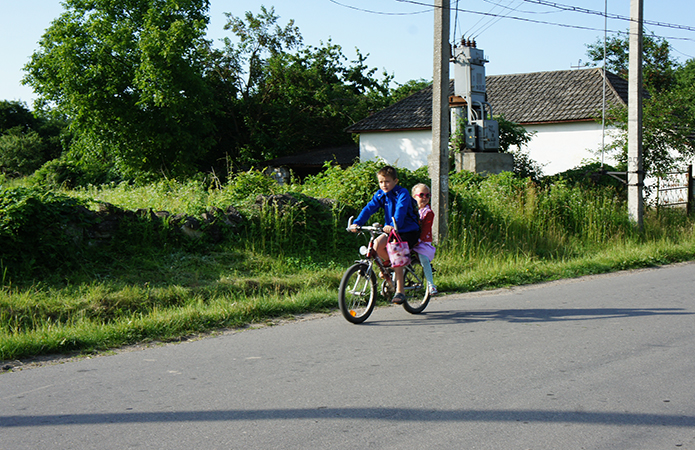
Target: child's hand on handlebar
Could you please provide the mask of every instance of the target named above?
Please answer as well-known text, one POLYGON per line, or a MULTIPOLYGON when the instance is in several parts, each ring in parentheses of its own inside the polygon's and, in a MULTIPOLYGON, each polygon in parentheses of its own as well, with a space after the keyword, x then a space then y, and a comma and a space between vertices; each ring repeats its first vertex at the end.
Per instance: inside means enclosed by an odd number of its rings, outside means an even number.
POLYGON ((392 226, 386 225, 382 229, 384 233, 389 234, 394 228, 392 226))
POLYGON ((349 229, 351 232, 356 233, 358 232, 360 227, 356 224, 352 224, 349 229))

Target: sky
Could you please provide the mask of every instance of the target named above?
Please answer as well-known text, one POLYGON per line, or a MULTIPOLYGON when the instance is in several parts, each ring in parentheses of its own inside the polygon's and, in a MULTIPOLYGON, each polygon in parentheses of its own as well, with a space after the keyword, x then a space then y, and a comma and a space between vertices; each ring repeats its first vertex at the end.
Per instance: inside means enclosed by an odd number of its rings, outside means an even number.
MULTIPOLYGON (((564 0, 560 3, 542 0, 451 0, 451 42, 459 42, 462 36, 475 39, 487 58, 486 73, 492 75, 573 69, 587 62, 587 44, 602 41, 605 29, 610 33, 629 29, 630 2, 635 0, 564 0), (607 7, 608 19, 603 18, 607 7)), ((274 8, 282 26, 292 19, 304 38, 304 44, 316 46, 329 41, 342 47, 343 55, 356 60, 356 49, 367 56, 366 65, 394 76, 394 81, 400 83, 420 79, 432 80, 433 69, 434 21, 433 0, 266 0, 262 1, 210 0, 208 37, 221 46, 220 39, 231 35, 223 29, 227 20, 225 12, 242 18, 247 10, 258 14, 261 5, 274 8)), ((23 67, 38 48, 38 42, 51 22, 65 12, 60 0, 0 0, 0 100, 18 100, 30 104, 36 97, 30 87, 22 85, 23 67)), ((645 31, 667 39, 672 47, 672 54, 681 62, 695 58, 695 16, 692 12, 692 0, 644 0, 645 31)))

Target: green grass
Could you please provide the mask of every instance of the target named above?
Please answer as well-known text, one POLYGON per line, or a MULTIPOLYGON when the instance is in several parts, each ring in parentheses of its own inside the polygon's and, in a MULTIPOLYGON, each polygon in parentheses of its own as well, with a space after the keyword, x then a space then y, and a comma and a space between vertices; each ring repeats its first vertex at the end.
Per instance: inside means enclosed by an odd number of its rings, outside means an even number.
MULTIPOLYGON (((346 211, 336 207, 329 211, 319 210, 308 199, 292 207, 254 206, 256 195, 283 192, 255 173, 248 173, 220 188, 212 189, 201 182, 163 182, 148 186, 113 185, 62 192, 87 201, 105 201, 127 209, 149 208, 196 215, 210 206, 235 206, 247 217, 243 227, 218 244, 171 244, 158 239, 167 239, 168 233, 153 234, 141 239, 139 227, 126 234, 126 241, 116 243, 75 269, 43 271, 41 276, 12 276, 0 271, 3 281, 0 291, 0 360, 12 360, 44 354, 102 351, 136 343, 179 340, 192 335, 312 312, 331 312, 337 307, 337 289, 342 273, 358 256, 357 249, 365 239, 343 231, 346 211)), ((695 259, 694 221, 678 211, 647 211, 644 230, 636 230, 627 218, 625 206, 616 191, 573 187, 560 182, 545 188, 507 175, 485 178, 464 174, 451 177, 450 237, 439 247, 435 262, 437 284, 444 293, 477 291, 628 269, 648 267, 695 259)), ((346 192, 344 183, 331 182, 288 186, 284 190, 326 197, 342 195, 347 203, 364 203, 372 187, 359 187, 361 194, 346 192)), ((330 176, 341 178, 341 171, 332 168, 330 176)))

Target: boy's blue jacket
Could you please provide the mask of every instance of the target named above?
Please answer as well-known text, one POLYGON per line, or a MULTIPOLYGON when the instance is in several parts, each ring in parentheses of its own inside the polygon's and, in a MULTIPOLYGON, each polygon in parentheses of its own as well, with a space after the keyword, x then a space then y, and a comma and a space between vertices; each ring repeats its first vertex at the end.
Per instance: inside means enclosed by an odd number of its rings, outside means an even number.
POLYGON ((374 213, 383 207, 385 214, 385 225, 393 226, 392 217, 395 217, 396 227, 399 232, 419 231, 419 216, 417 211, 413 206, 414 203, 409 191, 397 184, 392 190, 385 194, 380 188, 354 221, 358 225, 364 225, 374 213))

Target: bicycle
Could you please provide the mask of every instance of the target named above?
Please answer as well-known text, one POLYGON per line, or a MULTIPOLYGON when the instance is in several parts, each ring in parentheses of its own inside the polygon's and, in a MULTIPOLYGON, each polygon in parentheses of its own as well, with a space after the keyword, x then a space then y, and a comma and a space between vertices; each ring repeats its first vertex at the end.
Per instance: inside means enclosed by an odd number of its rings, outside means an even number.
MULTIPOLYGON (((377 292, 377 269, 383 279, 379 292, 387 299, 395 292, 391 286, 395 286, 395 271, 390 267, 386 267, 374 248, 373 243, 377 236, 383 233, 383 227, 376 223, 371 226, 358 226, 358 232, 368 231, 371 235, 367 246, 360 246, 360 253, 363 257, 347 269, 342 278, 339 288, 339 307, 345 319, 354 324, 362 323, 369 317, 375 307, 377 292)), ((402 305, 406 311, 412 314, 419 314, 426 308, 430 300, 429 286, 418 258, 417 253, 411 251, 411 263, 404 267, 404 280, 405 300, 402 305)), ((349 217, 347 231, 351 231, 353 217, 349 217)))

